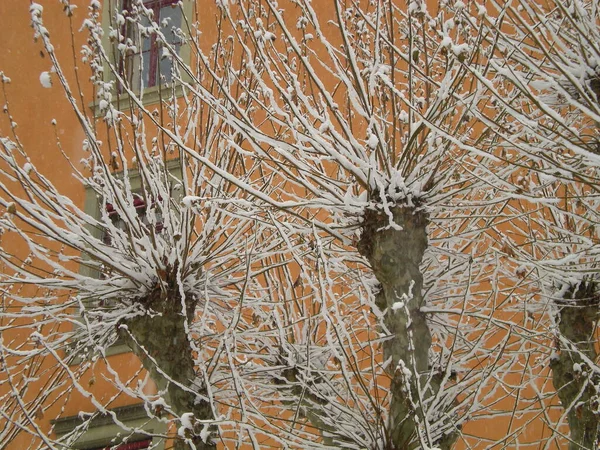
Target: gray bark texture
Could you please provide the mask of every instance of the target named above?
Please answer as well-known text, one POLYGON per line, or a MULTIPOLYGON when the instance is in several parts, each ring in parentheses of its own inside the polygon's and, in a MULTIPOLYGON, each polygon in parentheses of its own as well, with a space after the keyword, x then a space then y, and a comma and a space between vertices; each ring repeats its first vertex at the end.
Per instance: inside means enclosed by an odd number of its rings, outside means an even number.
MULTIPOLYGON (((189 387, 195 378, 195 367, 192 355, 192 348, 184 325, 186 320, 191 323, 194 317, 197 300, 192 296, 186 296, 185 302, 186 314, 182 313, 182 300, 176 281, 167 282, 162 285, 168 287, 162 289, 158 286, 140 301, 150 314, 125 320, 121 323, 127 327, 127 331, 120 328, 119 333, 133 351, 137 355, 159 389, 167 391, 168 402, 174 413, 180 416, 185 413, 193 413, 195 419, 202 420, 214 419, 209 403, 199 398, 189 387)), ((205 443, 197 436, 189 436, 197 450, 216 449, 216 443, 205 443)), ((186 450, 193 447, 181 440, 176 440, 174 448, 178 450, 186 450)), ((175 280, 175 269, 167 275, 167 280, 171 279, 175 280)), ((200 432, 202 425, 195 432, 200 432)))
MULTIPOLYGON (((329 403, 329 401, 314 394, 310 389, 306 389, 306 380, 301 381, 299 370, 295 367, 285 369, 281 373, 281 378, 274 378, 275 383, 281 385, 282 389, 289 389, 291 394, 299 400, 299 403, 293 402, 282 402, 286 405, 294 409, 298 408, 298 412, 300 416, 309 421, 321 434, 322 443, 329 446, 343 448, 345 447, 344 437, 338 434, 336 429, 322 419, 322 408, 329 403)), ((283 359, 280 364, 285 364, 283 359)))
POLYGON ((568 410, 568 420, 570 428, 570 450, 597 449, 600 441, 599 391, 600 377, 584 361, 582 354, 594 363, 598 355, 595 343, 595 324, 599 317, 600 296, 595 282, 583 281, 567 291, 563 300, 558 302, 559 309, 557 320, 560 334, 570 342, 571 346, 562 345, 560 341, 557 341, 558 356, 552 360, 551 365, 554 385, 564 408, 568 410))
MULTIPOLYGON (((424 376, 429 373, 428 356, 432 341, 431 334, 427 324, 425 314, 420 311, 424 301, 422 292, 423 278, 420 267, 428 243, 427 228, 429 221, 427 213, 418 207, 396 206, 391 209, 393 220, 402 230, 390 227, 390 216, 383 211, 371 209, 365 212, 361 239, 358 246, 359 251, 369 262, 380 285, 380 290, 376 298, 376 304, 383 311, 387 309, 384 322, 391 335, 383 344, 384 359, 390 358, 391 394, 387 440, 389 450, 404 450, 420 448, 417 423, 426 421, 421 406, 418 384, 419 380, 425 382, 424 376), (404 302, 404 307, 392 311, 392 306, 398 302, 404 302), (403 370, 402 366, 409 370, 403 370)), ((436 444, 448 449, 453 439, 446 437, 436 444)))

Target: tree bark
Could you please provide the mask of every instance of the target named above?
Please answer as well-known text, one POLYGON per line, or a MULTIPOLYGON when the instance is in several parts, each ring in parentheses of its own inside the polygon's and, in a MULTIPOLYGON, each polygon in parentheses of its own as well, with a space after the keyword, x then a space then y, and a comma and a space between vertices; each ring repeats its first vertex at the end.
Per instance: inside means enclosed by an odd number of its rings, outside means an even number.
MULTIPOLYGON (((160 390, 167 390, 167 400, 174 413, 180 416, 186 413, 193 413, 195 420, 213 420, 213 413, 209 403, 201 398, 191 389, 182 388, 189 387, 195 378, 195 368, 190 341, 185 328, 185 321, 192 322, 197 301, 191 296, 185 296, 186 315, 182 314, 182 300, 176 282, 166 284, 170 287, 165 291, 157 287, 140 301, 150 313, 130 319, 123 320, 122 325, 126 325, 127 330, 119 326, 119 333, 140 360, 160 390)), ((208 439, 206 443, 196 435, 189 435, 197 450, 215 449, 217 445, 208 439)), ((182 450, 192 448, 181 438, 175 441, 175 450, 182 450)), ((199 433, 202 428, 201 424, 194 432, 199 433)), ((197 392, 202 394, 206 397, 206 392, 197 392)))
MULTIPOLYGON (((402 230, 390 227, 390 216, 384 212, 376 210, 365 211, 361 240, 358 247, 361 254, 367 258, 381 287, 376 299, 376 304, 382 311, 387 310, 384 319, 384 323, 391 336, 383 343, 384 359, 391 359, 391 397, 389 416, 388 443, 395 450, 420 448, 418 423, 426 422, 420 400, 419 383, 428 372, 428 356, 432 340, 425 316, 421 311, 424 301, 422 292, 423 280, 420 265, 428 245, 427 228, 430 219, 424 210, 413 206, 396 206, 391 209, 393 220, 402 230)), ((442 446, 449 449, 448 436, 444 436, 442 446)))
POLYGON ((600 298, 595 282, 583 281, 567 291, 562 300, 558 302, 557 320, 560 334, 570 342, 570 347, 557 340, 558 354, 551 362, 553 382, 563 407, 568 410, 567 416, 570 430, 569 450, 596 449, 600 441, 600 415, 598 414, 599 398, 597 387, 600 382, 600 378, 585 362, 583 356, 594 362, 598 355, 595 345, 595 323, 598 319, 600 298))

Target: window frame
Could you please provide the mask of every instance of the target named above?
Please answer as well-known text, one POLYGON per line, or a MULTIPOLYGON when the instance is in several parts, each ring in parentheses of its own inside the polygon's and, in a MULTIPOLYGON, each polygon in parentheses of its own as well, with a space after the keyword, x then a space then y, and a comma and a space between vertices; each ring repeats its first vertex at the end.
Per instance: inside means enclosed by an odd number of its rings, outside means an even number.
MULTIPOLYGON (((149 418, 143 403, 136 404, 113 408, 109 410, 116 415, 117 419, 131 429, 143 430, 147 433, 138 433, 132 432, 130 436, 126 436, 128 441, 152 440, 149 448, 156 450, 164 450, 166 438, 157 437, 156 434, 166 435, 168 424, 157 418, 149 418)), ((124 430, 119 425, 115 424, 110 414, 103 415, 99 414, 92 418, 87 429, 77 439, 71 448, 78 450, 109 448, 124 442, 110 442, 117 437, 124 434, 124 430)), ((76 415, 57 419, 51 421, 54 434, 59 438, 74 432, 76 428, 85 422, 80 415, 76 415)))
MULTIPOLYGON (((121 59, 117 52, 113 52, 114 45, 111 41, 108 31, 110 26, 114 26, 113 16, 117 3, 128 2, 133 0, 105 0, 102 5, 101 18, 102 27, 104 31, 102 38, 102 46, 108 53, 108 57, 112 60, 103 62, 103 76, 105 82, 114 82, 113 91, 112 106, 120 111, 128 109, 131 104, 129 96, 126 92, 120 92, 116 79, 111 70, 111 65, 121 72, 121 59)), ((175 97, 180 97, 183 92, 181 85, 171 80, 167 85, 159 83, 153 86, 146 87, 136 93, 144 106, 159 103, 167 92, 170 98, 174 93, 175 97)), ((184 29, 185 22, 184 17, 191 22, 195 18, 196 0, 178 0, 175 4, 181 3, 182 15, 181 28, 184 29)), ((188 42, 182 42, 179 48, 179 58, 187 65, 191 65, 191 48, 188 42)), ((104 116, 105 111, 101 110, 98 102, 96 98, 89 105, 96 118, 104 116)), ((190 82, 191 78, 184 72, 181 76, 184 81, 190 82)))
MULTIPOLYGON (((145 50, 141 42, 137 43, 138 51, 135 55, 120 55, 119 70, 122 76, 128 77, 127 60, 131 60, 134 65, 140 64, 142 68, 140 77, 143 84, 146 79, 143 69, 143 63, 139 61, 135 61, 136 57, 141 55, 142 62, 147 54, 148 61, 148 72, 147 81, 144 85, 144 89, 157 87, 160 83, 160 78, 162 75, 159 71, 161 57, 159 48, 156 43, 157 42, 156 35, 152 34, 149 39, 149 49, 145 50)), ((163 8, 169 7, 178 9, 179 0, 142 0, 145 8, 152 10, 155 21, 160 24, 162 20, 160 13, 163 8)), ((124 11, 130 11, 134 0, 122 0, 123 2, 121 9, 124 11)), ((123 26, 121 31, 124 36, 130 36, 129 24, 127 21, 123 26)), ((181 49, 181 44, 168 43, 177 46, 181 49)), ((183 18, 181 18, 181 25, 183 25, 183 18)), ((138 77, 137 72, 135 77, 138 77)))

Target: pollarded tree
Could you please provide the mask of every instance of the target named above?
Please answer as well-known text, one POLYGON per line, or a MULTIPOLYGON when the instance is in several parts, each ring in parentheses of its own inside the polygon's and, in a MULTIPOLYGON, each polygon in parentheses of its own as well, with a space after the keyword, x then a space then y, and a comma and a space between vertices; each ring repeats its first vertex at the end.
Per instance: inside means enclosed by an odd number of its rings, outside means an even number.
MULTIPOLYGON (((494 239, 532 212, 515 202, 522 162, 505 157, 497 146, 527 157, 508 132, 515 108, 492 109, 506 93, 493 88, 497 42, 506 30, 489 16, 502 17, 510 8, 488 13, 476 5, 442 3, 431 10, 421 1, 330 2, 253 0, 197 4, 214 12, 216 36, 202 34, 182 5, 168 3, 169 16, 161 18, 161 3, 138 1, 102 4, 92 0, 81 30, 87 37, 82 60, 91 69, 96 119, 88 108, 80 72, 71 78, 67 63, 58 60, 48 29, 61 25, 44 24, 42 7, 30 5, 34 31, 53 68, 41 76, 42 84, 61 86, 85 136, 83 166, 58 144, 78 183, 97 199, 95 211, 81 209, 35 168, 35 157, 20 143, 10 115, 2 132, 2 196, 4 236, 18 236, 30 255, 9 249, 1 254, 5 266, 2 353, 5 368, 2 442, 11 442, 19 432, 32 433, 42 449, 74 445, 93 422, 93 414, 65 436, 51 435, 43 419, 80 394, 89 399, 86 407, 107 415, 113 402, 124 397, 143 402, 148 416, 173 425, 159 437, 175 437, 175 448, 208 448, 249 443, 253 446, 394 449, 451 448, 458 437, 471 445, 488 445, 494 438, 460 430, 470 420, 495 415, 509 424, 505 445, 511 445, 541 410, 521 399, 528 382, 518 381, 536 334, 520 326, 524 315, 508 301, 521 290, 520 275, 504 274, 499 255, 510 251, 510 241, 496 245, 494 239), (138 356, 144 371, 123 377, 106 354, 119 338, 138 356), (111 387, 110 400, 97 395, 89 374, 99 372, 111 387), (148 107, 144 99, 153 83, 160 103, 148 107), (37 396, 38 379, 50 388, 37 396)), ((69 24, 82 12, 62 0, 69 24)), ((141 432, 112 416, 130 439, 141 432)), ((5 75, 6 112, 12 111, 5 75)))
POLYGON ((532 211, 531 216, 520 224, 514 224, 520 240, 513 245, 520 275, 539 286, 531 292, 535 298, 530 311, 545 318, 555 350, 543 352, 549 360, 554 386, 565 411, 559 422, 568 422, 572 449, 595 448, 599 441, 597 339, 598 299, 598 232, 599 208, 598 199, 599 177, 598 126, 600 115, 599 67, 600 62, 598 6, 594 2, 558 1, 533 3, 522 1, 504 9, 502 20, 486 20, 487 34, 495 36, 495 51, 489 55, 490 74, 472 73, 480 79, 480 85, 496 98, 495 115, 489 118, 498 123, 500 117, 507 125, 496 128, 496 139, 489 144, 504 148, 502 156, 520 166, 518 195, 525 209, 532 211))
MULTIPOLYGON (((299 399, 292 401, 333 445, 396 448, 450 446, 470 405, 488 404, 472 386, 490 374, 486 369, 468 372, 478 358, 498 364, 493 369, 510 376, 514 356, 490 357, 488 340, 508 339, 509 333, 496 329, 496 301, 501 295, 498 281, 494 277, 494 257, 484 233, 501 214, 511 197, 502 194, 503 180, 515 172, 515 167, 481 150, 479 133, 485 137, 490 124, 471 116, 480 103, 490 102, 486 90, 476 90, 469 66, 485 66, 490 39, 477 28, 484 15, 461 4, 440 7, 435 15, 430 15, 424 3, 379 2, 362 5, 336 2, 329 8, 299 1, 291 11, 277 2, 243 2, 236 4, 221 3, 223 40, 214 52, 224 51, 223 63, 214 70, 209 67, 216 55, 197 52, 202 73, 218 80, 220 95, 197 92, 244 143, 231 147, 246 158, 248 167, 259 157, 261 170, 282 180, 280 197, 286 200, 285 211, 303 214, 287 221, 287 240, 302 236, 310 256, 315 235, 327 237, 329 279, 339 279, 358 263, 356 249, 368 264, 377 282, 372 309, 381 322, 372 327, 387 337, 382 345, 385 374, 391 379, 390 389, 381 399, 373 398, 372 382, 346 386, 349 391, 363 392, 375 407, 376 431, 357 436, 356 425, 340 426, 340 413, 323 409, 321 387, 314 386, 314 398, 306 397, 310 387, 303 384, 299 399), (457 383, 455 369, 468 374, 457 383), (468 319, 475 326, 460 329, 468 319), (428 324, 425 311, 433 313, 428 324)), ((358 334, 354 321, 339 328, 358 334)), ((321 368, 308 366, 306 380, 321 368)), ((374 427, 361 418, 361 430, 374 427)), ((300 264, 305 273, 315 265, 300 264)), ((289 341, 300 339, 290 334, 289 341)))

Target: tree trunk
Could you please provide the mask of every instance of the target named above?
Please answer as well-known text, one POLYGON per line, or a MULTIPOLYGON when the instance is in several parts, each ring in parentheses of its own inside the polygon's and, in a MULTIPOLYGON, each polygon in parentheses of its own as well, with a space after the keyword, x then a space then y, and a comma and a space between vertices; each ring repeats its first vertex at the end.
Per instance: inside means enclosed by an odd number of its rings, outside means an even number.
POLYGON ((583 355, 594 363, 598 355, 595 345, 595 323, 598 319, 598 306, 600 302, 596 284, 590 281, 583 281, 565 293, 562 301, 557 302, 559 309, 557 320, 561 336, 570 342, 570 346, 564 345, 558 340, 557 345, 559 353, 551 362, 553 377, 553 383, 564 408, 568 410, 567 416, 570 428, 570 450, 597 449, 600 441, 600 417, 598 413, 599 400, 597 388, 600 378, 584 361, 583 355))
MULTIPOLYGON (((170 288, 165 292, 158 287, 139 301, 150 311, 148 315, 122 320, 127 329, 120 325, 119 333, 138 357, 160 390, 167 390, 167 400, 174 413, 180 416, 186 413, 193 413, 195 420, 213 420, 213 413, 209 403, 197 396, 190 387, 195 377, 195 368, 192 356, 192 348, 184 325, 186 320, 191 324, 197 302, 192 296, 186 297, 186 317, 182 312, 181 296, 176 283, 169 283, 170 288)), ((217 446, 208 439, 206 444, 198 435, 202 429, 202 425, 198 424, 193 433, 188 436, 193 442, 197 450, 213 449, 217 446)), ((182 450, 192 448, 182 439, 175 442, 175 450, 182 450)), ((206 392, 199 393, 206 396, 206 392)))
MULTIPOLYGON (((376 299, 377 306, 383 311, 387 309, 384 319, 384 323, 391 335, 383 344, 384 359, 391 359, 391 397, 388 428, 388 444, 391 448, 399 450, 420 448, 418 423, 426 422, 422 409, 418 385, 428 373, 428 356, 432 340, 425 316, 421 311, 424 301, 422 292, 423 278, 420 267, 428 242, 426 229, 429 221, 427 213, 422 209, 406 206, 396 206, 391 209, 394 222, 403 228, 398 230, 389 226, 390 218, 385 212, 374 210, 365 211, 361 240, 358 247, 361 254, 367 258, 381 287, 376 299)), ((447 447, 448 436, 444 436, 442 446, 447 447)))

